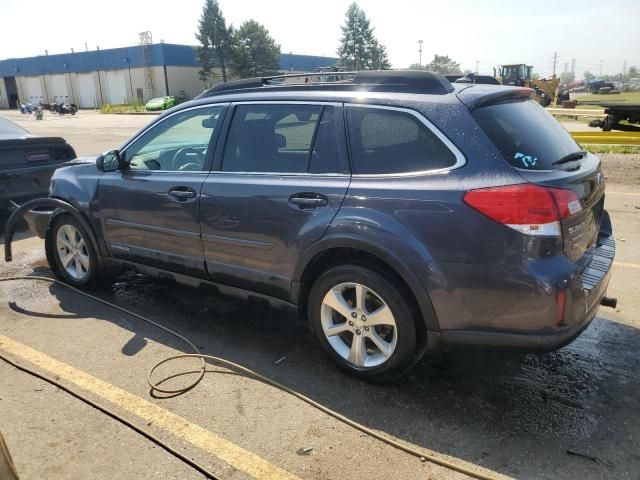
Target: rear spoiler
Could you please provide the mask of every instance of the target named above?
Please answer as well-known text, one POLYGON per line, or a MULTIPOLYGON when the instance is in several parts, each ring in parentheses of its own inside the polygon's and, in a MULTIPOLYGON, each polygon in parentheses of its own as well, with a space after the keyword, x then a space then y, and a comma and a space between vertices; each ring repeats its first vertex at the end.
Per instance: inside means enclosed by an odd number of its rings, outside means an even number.
POLYGON ((531 99, 536 95, 533 89, 522 87, 496 86, 476 84, 460 90, 457 94, 458 98, 471 110, 484 106, 506 100, 515 99, 531 99))

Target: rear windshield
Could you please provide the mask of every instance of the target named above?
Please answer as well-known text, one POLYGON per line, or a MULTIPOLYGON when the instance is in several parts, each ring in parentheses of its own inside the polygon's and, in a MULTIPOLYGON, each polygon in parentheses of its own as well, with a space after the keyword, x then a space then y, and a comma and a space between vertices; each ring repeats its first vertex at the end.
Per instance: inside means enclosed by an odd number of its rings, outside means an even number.
POLYGON ((556 168, 553 164, 569 154, 582 151, 579 146, 562 126, 536 102, 532 100, 525 101, 514 101, 485 106, 472 111, 472 115, 481 128, 501 152, 509 163, 514 167, 529 170, 550 170, 556 168))

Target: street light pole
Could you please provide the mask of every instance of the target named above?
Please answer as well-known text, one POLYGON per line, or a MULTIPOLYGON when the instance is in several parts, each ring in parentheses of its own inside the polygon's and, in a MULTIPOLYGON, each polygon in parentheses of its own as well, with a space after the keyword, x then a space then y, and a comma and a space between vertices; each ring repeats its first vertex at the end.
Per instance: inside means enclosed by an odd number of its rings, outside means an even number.
POLYGON ((479 71, 479 61, 476 61, 476 67, 475 74, 478 75, 479 71))
POLYGON ((422 67, 422 50, 423 40, 418 40, 419 48, 419 66, 422 67))

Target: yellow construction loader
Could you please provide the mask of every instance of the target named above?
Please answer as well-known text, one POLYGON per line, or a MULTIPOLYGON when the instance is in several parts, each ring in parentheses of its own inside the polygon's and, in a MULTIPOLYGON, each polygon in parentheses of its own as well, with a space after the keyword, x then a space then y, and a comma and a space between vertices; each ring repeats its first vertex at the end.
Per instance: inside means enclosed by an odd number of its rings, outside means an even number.
POLYGON ((497 72, 494 68, 494 75, 501 84, 509 86, 521 86, 534 89, 536 93, 536 99, 544 108, 552 103, 560 104, 564 100, 568 100, 568 93, 559 91, 559 78, 554 75, 538 79, 534 79, 532 73, 533 67, 523 64, 499 65, 497 72))

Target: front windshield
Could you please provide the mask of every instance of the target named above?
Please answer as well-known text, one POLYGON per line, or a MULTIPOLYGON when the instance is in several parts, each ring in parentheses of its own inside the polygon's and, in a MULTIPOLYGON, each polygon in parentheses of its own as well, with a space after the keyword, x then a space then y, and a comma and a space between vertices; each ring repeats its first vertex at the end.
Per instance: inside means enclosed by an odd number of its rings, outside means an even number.
POLYGON ((166 99, 162 97, 158 97, 150 100, 149 103, 158 103, 166 101, 164 100, 166 99))

